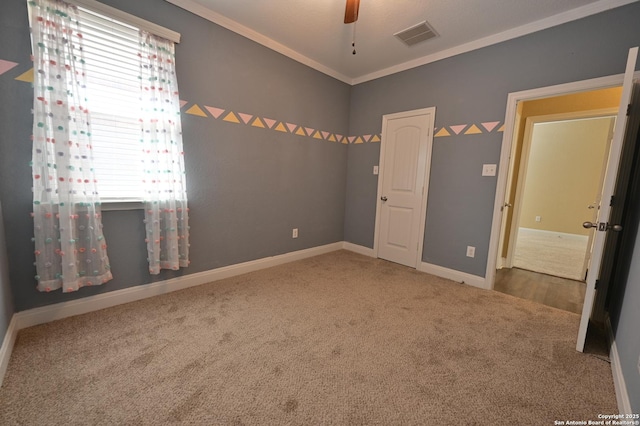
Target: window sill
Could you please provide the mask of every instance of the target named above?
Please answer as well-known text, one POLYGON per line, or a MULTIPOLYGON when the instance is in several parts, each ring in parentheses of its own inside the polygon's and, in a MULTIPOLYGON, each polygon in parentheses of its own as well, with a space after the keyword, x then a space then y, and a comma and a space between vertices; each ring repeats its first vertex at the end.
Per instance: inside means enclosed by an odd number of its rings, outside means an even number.
POLYGON ((101 204, 101 211, 113 211, 136 210, 140 210, 144 209, 144 203, 141 201, 102 201, 101 204))

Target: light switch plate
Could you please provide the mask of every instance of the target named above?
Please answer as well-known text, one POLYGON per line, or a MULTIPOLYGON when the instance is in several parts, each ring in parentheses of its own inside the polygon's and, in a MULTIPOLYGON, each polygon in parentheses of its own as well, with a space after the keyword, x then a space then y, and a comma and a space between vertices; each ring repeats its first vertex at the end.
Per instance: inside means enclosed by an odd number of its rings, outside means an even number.
POLYGON ((473 246, 467 246, 466 256, 471 258, 475 257, 475 247, 473 246))
POLYGON ((483 164, 482 175, 483 176, 496 176, 497 166, 496 164, 483 164))

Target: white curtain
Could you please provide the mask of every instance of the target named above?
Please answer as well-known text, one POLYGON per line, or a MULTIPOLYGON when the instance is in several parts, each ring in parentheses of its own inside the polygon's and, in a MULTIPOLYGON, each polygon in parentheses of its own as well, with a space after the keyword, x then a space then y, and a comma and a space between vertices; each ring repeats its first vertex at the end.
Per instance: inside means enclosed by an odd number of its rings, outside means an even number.
POLYGON ((174 43, 142 31, 140 31, 140 56, 142 110, 141 127, 141 139, 144 153, 143 166, 146 238, 150 274, 158 274, 162 268, 176 270, 189 265, 189 234, 187 197, 182 138, 180 116, 180 108, 175 67, 174 43))
POLYGON ((32 152, 34 241, 38 288, 41 292, 61 288, 65 292, 75 291, 84 286, 98 285, 112 279, 102 228, 99 198, 92 166, 90 114, 86 107, 82 31, 78 25, 77 8, 61 1, 49 0, 28 1, 34 58, 34 103, 33 148, 32 152))

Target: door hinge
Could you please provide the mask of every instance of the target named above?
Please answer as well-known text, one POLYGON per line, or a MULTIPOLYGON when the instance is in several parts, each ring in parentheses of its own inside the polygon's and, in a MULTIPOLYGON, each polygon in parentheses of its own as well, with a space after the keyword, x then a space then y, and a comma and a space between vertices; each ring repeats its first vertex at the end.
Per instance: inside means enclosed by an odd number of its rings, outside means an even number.
POLYGON ((600 281, 598 278, 595 282, 594 289, 598 289, 598 288, 600 281))
POLYGON ((630 116, 632 105, 633 104, 628 104, 626 115, 626 116, 630 116))
POLYGON ((609 206, 613 206, 614 205, 615 197, 613 194, 610 199, 610 203, 609 206))

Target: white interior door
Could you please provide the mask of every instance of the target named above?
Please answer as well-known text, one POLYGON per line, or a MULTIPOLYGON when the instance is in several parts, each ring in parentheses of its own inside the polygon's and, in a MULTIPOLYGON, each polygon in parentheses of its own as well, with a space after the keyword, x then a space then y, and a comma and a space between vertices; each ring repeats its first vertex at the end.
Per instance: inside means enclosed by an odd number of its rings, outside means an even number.
POLYGON ((595 284, 599 276, 604 250, 605 236, 609 226, 616 225, 608 223, 611 207, 606 200, 610 200, 613 193, 616 179, 618 172, 622 148, 627 121, 627 108, 631 101, 633 86, 633 78, 638 52, 638 47, 633 47, 629 52, 625 74, 619 111, 616 120, 613 138, 611 142, 608 163, 603 186, 602 197, 604 201, 601 205, 598 216, 598 231, 595 232, 590 266, 586 281, 587 285, 579 330, 577 339, 576 350, 583 352, 590 317, 592 312, 595 296, 595 284))
POLYGON ((428 182, 428 172, 430 161, 435 107, 421 110, 383 116, 383 128, 380 158, 380 174, 378 186, 378 199, 374 248, 380 258, 415 268, 422 250, 428 182))
MULTIPOLYGON (((591 210, 592 214, 590 220, 594 223, 598 221, 598 215, 602 200, 602 191, 607 169, 608 158, 604 158, 604 163, 602 167, 601 176, 596 198, 593 203, 587 206, 587 209, 591 210)), ((595 233, 598 232, 594 229, 589 232, 587 247, 583 264, 582 275, 580 276, 586 278, 586 274, 590 266, 592 249, 594 241, 595 233)), ((609 152, 615 124, 615 117, 613 117, 611 125, 610 132, 607 138, 605 152, 609 152)))

